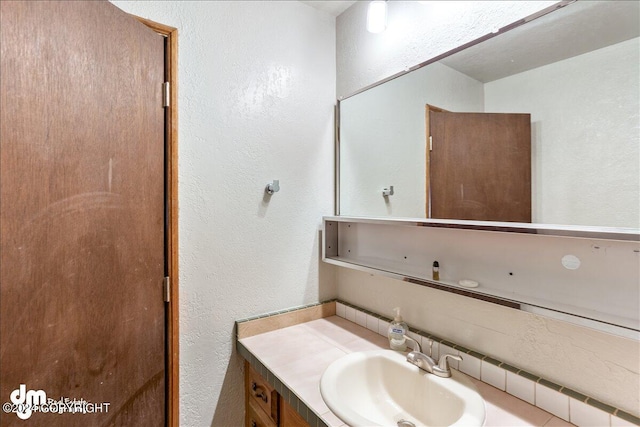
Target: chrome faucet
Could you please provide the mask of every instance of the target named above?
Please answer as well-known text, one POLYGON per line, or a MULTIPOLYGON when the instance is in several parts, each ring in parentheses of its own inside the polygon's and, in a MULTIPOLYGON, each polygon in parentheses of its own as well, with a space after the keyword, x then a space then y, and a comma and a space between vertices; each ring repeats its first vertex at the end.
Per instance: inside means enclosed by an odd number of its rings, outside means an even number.
POLYGON ((411 344, 410 346, 414 352, 421 352, 421 347, 419 343, 417 341, 410 337, 406 335, 402 336, 405 338, 406 342, 411 344))
POLYGON ((455 360, 462 361, 462 357, 450 354, 446 354, 441 357, 438 363, 431 357, 417 351, 413 351, 407 354, 407 361, 417 366, 421 369, 437 376, 446 378, 451 377, 451 371, 448 360, 450 358, 455 360))

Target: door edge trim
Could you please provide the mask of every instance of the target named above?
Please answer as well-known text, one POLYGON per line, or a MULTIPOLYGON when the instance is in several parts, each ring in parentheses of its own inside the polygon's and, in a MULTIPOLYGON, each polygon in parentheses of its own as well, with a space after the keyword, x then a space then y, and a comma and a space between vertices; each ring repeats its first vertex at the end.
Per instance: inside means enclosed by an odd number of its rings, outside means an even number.
POLYGON ((167 345, 167 363, 166 367, 167 379, 166 413, 167 413, 166 425, 170 427, 179 427, 179 306, 178 293, 179 285, 178 262, 178 91, 178 32, 176 28, 134 15, 130 15, 140 22, 166 38, 166 47, 165 72, 169 86, 169 102, 166 127, 165 146, 167 161, 167 167, 165 171, 167 188, 168 236, 166 243, 168 247, 167 272, 171 284, 169 300, 167 304, 167 329, 166 333, 167 345))

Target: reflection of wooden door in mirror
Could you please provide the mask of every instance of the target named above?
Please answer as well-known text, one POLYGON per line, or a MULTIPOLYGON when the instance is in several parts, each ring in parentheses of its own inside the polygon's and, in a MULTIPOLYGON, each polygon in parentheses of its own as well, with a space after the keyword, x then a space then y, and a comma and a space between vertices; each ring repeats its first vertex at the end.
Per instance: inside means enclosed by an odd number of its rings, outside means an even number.
POLYGON ((531 127, 529 114, 467 113, 458 113, 430 110, 429 115, 429 130, 431 138, 431 148, 428 168, 430 211, 430 218, 517 222, 531 222, 531 127))

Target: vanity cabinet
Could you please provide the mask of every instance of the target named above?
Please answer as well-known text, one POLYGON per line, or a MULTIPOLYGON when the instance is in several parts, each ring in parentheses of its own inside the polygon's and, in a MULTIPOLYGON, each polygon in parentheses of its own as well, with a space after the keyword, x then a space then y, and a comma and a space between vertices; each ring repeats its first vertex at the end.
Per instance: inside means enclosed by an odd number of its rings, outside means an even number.
POLYGON ((309 425, 296 410, 291 407, 281 396, 280 398, 281 418, 280 427, 309 427, 309 425))
POLYGON ((255 371, 248 362, 245 362, 245 406, 246 410, 245 421, 245 427, 309 427, 309 425, 277 392, 259 373, 255 371))
POLYGON ((250 399, 247 407, 246 408, 246 427, 273 427, 277 426, 270 417, 265 414, 264 411, 257 407, 256 403, 250 399))

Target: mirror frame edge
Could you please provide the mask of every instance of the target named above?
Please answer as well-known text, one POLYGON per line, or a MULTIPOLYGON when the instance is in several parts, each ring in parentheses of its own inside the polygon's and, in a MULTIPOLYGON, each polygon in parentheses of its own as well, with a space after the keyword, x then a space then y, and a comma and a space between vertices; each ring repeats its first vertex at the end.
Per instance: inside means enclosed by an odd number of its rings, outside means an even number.
MULTIPOLYGON (((495 37, 571 4, 579 0, 562 0, 550 6, 507 25, 494 32, 489 33, 404 70, 359 89, 348 95, 338 97, 334 109, 335 152, 334 161, 335 172, 334 177, 335 181, 334 185, 335 197, 334 216, 341 216, 340 207, 340 103, 349 98, 431 64, 456 53, 495 37)), ((504 232, 524 232, 519 230, 523 228, 533 228, 539 231, 546 230, 544 234, 568 237, 582 237, 585 230, 599 234, 597 238, 606 240, 623 240, 640 241, 640 229, 630 228, 595 226, 581 226, 561 224, 519 223, 504 223, 496 222, 493 226, 499 228, 504 232), (626 236, 621 239, 621 235, 626 236)), ((444 219, 420 218, 410 218, 419 221, 427 219, 435 226, 444 226, 462 229, 469 228, 469 221, 444 219)), ((364 216, 360 218, 374 218, 368 216, 364 216)), ((354 216, 344 215, 350 217, 354 216)))

